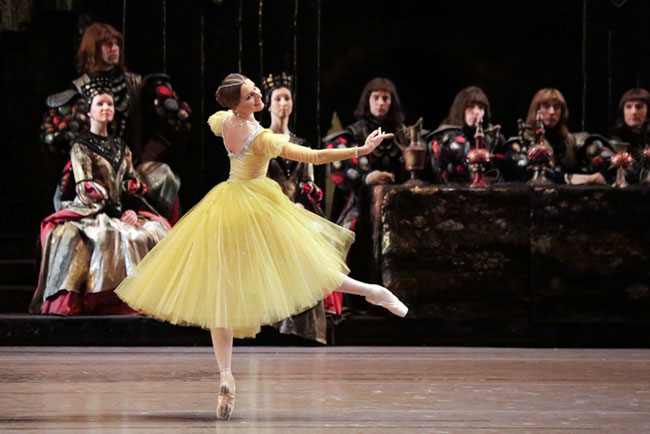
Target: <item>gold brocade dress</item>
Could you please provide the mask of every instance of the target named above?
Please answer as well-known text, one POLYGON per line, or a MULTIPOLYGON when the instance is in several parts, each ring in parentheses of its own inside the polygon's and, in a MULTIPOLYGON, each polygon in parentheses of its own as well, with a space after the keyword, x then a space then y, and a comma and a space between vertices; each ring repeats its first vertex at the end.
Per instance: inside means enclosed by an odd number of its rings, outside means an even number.
MULTIPOLYGON (((345 260, 355 234, 293 204, 275 181, 266 177, 269 160, 278 156, 318 164, 326 163, 328 158, 350 158, 349 151, 325 154, 290 143, 287 136, 276 134, 258 127, 251 134, 239 153, 229 153, 231 167, 229 179, 215 187, 179 221, 161 242, 156 245, 116 290, 117 295, 133 308, 174 324, 194 325, 206 328, 233 328, 235 337, 254 337, 261 325, 270 324, 314 306, 326 295, 340 286, 343 275, 349 272, 345 260)), ((231 112, 221 111, 211 116, 208 122, 215 135, 222 136, 224 122, 231 112)))
POLYGON ((133 167, 131 151, 121 139, 110 136, 105 138, 88 132, 78 137, 70 152, 71 166, 76 183, 74 200, 62 202, 58 212, 46 218, 42 224, 41 240, 43 249, 38 285, 28 310, 33 313, 72 315, 96 313, 95 308, 111 299, 121 304, 117 298, 110 294, 151 248, 167 234, 169 225, 163 218, 150 212, 138 211, 138 222, 136 226, 125 223, 109 209, 124 211, 132 208, 135 195, 128 192, 128 185, 131 180, 141 189, 142 183, 133 167))

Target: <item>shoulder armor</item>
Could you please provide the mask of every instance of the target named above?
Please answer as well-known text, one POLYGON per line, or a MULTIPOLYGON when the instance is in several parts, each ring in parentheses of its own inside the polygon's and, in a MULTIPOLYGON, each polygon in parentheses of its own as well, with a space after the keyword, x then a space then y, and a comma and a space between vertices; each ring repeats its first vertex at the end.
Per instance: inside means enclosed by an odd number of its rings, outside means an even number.
POLYGON ((579 149, 585 146, 589 145, 596 140, 600 140, 601 142, 606 143, 611 148, 610 140, 603 136, 599 134, 593 134, 586 132, 576 132, 578 133, 572 133, 569 135, 573 136, 574 141, 575 139, 576 148, 579 149))
POLYGON ((341 130, 343 131, 338 131, 331 134, 330 134, 322 139, 323 144, 328 144, 333 142, 340 138, 344 138, 346 142, 350 142, 354 141, 354 138, 350 131, 346 130, 341 130))
POLYGON ((170 78, 167 74, 161 73, 155 73, 149 74, 143 77, 141 77, 138 75, 133 73, 127 72, 127 79, 130 79, 129 76, 130 75, 138 76, 131 79, 135 80, 139 80, 142 84, 146 84, 148 81, 153 80, 166 81, 164 82, 170 83, 170 78))
POLYGON ((422 136, 424 137, 426 141, 430 141, 434 137, 443 133, 449 132, 456 131, 459 133, 462 133, 462 128, 459 126, 445 124, 441 124, 435 131, 429 132, 425 135, 422 136))
POLYGON ((346 127, 346 130, 351 133, 355 141, 360 142, 365 141, 365 138, 369 132, 367 131, 366 124, 364 120, 360 120, 346 127))
POLYGON ((515 143, 519 143, 522 141, 520 137, 518 136, 512 136, 505 140, 503 144, 504 147, 508 147, 515 143))
POLYGON ((591 134, 587 132, 580 132, 576 133, 571 133, 571 135, 575 141, 575 150, 577 158, 584 158, 590 152, 594 152, 594 149, 588 149, 592 144, 596 144, 598 148, 606 149, 606 148, 613 152, 613 146, 610 141, 610 140, 603 136, 598 134, 591 134))
POLYGON ((143 81, 141 76, 138 74, 130 72, 129 73, 128 71, 124 73, 126 82, 129 87, 134 88, 139 88, 142 84, 143 81))
POLYGON ((76 96, 81 95, 75 90, 69 89, 64 91, 53 94, 48 96, 46 100, 46 105, 50 108, 57 108, 66 104, 72 101, 76 96))
POLYGON ((82 89, 85 84, 89 83, 91 79, 90 78, 88 74, 83 74, 83 75, 72 81, 72 82, 78 93, 83 94, 82 89))

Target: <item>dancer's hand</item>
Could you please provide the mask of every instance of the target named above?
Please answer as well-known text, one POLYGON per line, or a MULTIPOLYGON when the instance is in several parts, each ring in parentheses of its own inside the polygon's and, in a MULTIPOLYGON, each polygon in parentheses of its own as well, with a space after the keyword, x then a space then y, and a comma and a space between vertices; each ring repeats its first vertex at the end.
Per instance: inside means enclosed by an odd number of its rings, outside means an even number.
POLYGON ((127 224, 131 225, 136 226, 138 222, 138 218, 136 213, 132 210, 126 210, 123 214, 121 218, 121 221, 127 224))
POLYGON ((359 155, 366 155, 370 153, 380 144, 383 139, 390 138, 395 135, 391 133, 384 133, 380 127, 369 134, 363 146, 359 147, 358 152, 359 155))

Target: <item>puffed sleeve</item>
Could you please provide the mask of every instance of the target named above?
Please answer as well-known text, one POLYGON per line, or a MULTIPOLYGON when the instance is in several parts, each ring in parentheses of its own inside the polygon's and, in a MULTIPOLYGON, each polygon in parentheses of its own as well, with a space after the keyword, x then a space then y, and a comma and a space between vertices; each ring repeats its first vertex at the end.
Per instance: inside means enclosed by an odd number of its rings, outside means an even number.
POLYGON ((90 205, 103 202, 108 197, 106 189, 98 182, 93 179, 92 165, 92 161, 85 146, 76 143, 72 146, 70 154, 72 167, 76 183, 76 190, 77 196, 82 203, 86 205, 90 205))
POLYGON ((268 156, 271 158, 275 158, 281 153, 283 148, 290 143, 290 139, 288 135, 273 133, 270 129, 266 129, 261 132, 253 143, 252 150, 254 154, 261 156, 268 156))
POLYGON ((257 155, 267 155, 273 158, 280 156, 287 159, 318 165, 351 158, 355 156, 355 148, 314 150, 309 148, 291 143, 288 136, 274 133, 269 130, 264 130, 257 139, 253 148, 253 152, 257 155))
POLYGON ((233 111, 229 110, 227 111, 218 111, 209 117, 207 122, 209 125, 213 133, 217 136, 222 136, 223 132, 223 123, 227 116, 231 115, 233 111))

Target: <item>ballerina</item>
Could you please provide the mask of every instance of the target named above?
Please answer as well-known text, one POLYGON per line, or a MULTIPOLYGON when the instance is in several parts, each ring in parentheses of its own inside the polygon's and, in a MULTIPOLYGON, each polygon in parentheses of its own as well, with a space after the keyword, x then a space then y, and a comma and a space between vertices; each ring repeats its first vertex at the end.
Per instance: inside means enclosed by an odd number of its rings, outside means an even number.
POLYGON ((149 253, 115 292, 133 308, 174 324, 195 325, 210 329, 220 375, 217 419, 229 419, 234 408, 235 382, 231 369, 233 337, 255 337, 261 325, 270 324, 314 306, 326 295, 335 290, 365 296, 370 303, 381 306, 403 318, 409 309, 386 288, 357 281, 347 276, 346 255, 354 239, 354 233, 306 210, 294 206, 276 182, 266 176, 269 160, 278 156, 307 163, 320 164, 369 154, 384 139, 393 136, 378 129, 369 135, 364 145, 356 148, 314 150, 291 143, 288 137, 262 128, 253 116, 264 107, 261 92, 253 82, 241 74, 230 74, 224 78, 216 93, 217 102, 231 110, 217 112, 209 118, 208 124, 215 135, 222 136, 231 164, 229 179, 215 187, 177 223, 167 236, 149 253))

